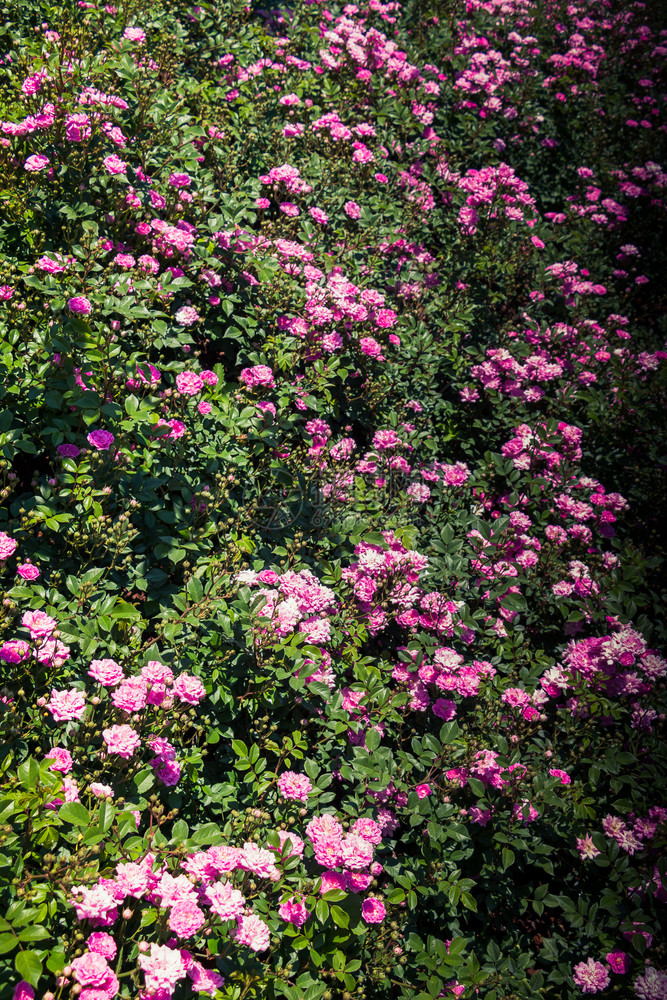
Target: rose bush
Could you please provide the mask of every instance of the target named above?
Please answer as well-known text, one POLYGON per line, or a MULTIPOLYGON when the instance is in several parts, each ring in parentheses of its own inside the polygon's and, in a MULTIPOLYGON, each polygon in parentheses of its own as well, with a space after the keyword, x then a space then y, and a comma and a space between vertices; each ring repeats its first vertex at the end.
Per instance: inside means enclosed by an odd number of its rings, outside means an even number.
POLYGON ((305 2, 266 9, 232 0, 198 5, 130 0, 121 6, 29 2, 2 14, 0 57, 0 574, 0 861, 0 997, 92 1000, 181 998, 323 1000, 574 998, 593 992, 652 1000, 667 996, 664 730, 665 264, 664 33, 657 11, 644 5, 412 0, 343 5, 305 2))

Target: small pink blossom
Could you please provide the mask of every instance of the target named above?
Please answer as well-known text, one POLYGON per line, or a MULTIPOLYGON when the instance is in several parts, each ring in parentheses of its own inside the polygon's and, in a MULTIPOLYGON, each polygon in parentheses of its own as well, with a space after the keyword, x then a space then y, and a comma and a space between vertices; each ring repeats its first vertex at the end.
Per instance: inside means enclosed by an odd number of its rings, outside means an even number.
POLYGON ((190 326, 199 321, 201 317, 195 308, 190 306, 184 306, 179 309, 176 314, 175 317, 176 322, 184 326, 190 326))
POLYGON ((278 789, 280 793, 284 798, 303 802, 307 801, 308 794, 312 788, 312 783, 306 775, 296 773, 292 771, 286 771, 278 778, 278 789))

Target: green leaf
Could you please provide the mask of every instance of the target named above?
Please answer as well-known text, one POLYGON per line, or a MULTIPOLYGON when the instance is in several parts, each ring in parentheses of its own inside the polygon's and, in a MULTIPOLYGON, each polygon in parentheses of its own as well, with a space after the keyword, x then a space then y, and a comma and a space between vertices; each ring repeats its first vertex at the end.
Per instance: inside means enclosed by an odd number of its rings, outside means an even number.
POLYGON ((90 815, 87 809, 79 802, 66 802, 58 809, 58 817, 64 822, 81 827, 87 827, 90 823, 90 815))
POLYGON ((18 945, 18 939, 16 935, 11 933, 0 934, 0 954, 5 954, 13 950, 18 945))
POLYGON ((181 843, 186 840, 189 834, 189 829, 187 824, 184 820, 180 819, 173 825, 171 842, 177 844, 181 843))
POLYGON ((29 791, 35 791, 39 775, 39 766, 37 762, 34 758, 30 757, 18 767, 18 776, 19 780, 25 789, 29 791))
POLYGON ((34 951, 22 951, 17 954, 15 958, 15 968, 20 977, 34 987, 37 987, 42 973, 43 968, 42 963, 34 951))
POLYGON ((334 904, 330 908, 331 915, 334 922, 339 926, 345 928, 349 927, 349 915, 340 907, 334 904))
POLYGON ((501 854, 503 869, 505 870, 513 864, 515 860, 515 854, 511 849, 504 847, 501 854))
POLYGON ((201 845, 206 844, 213 845, 222 843, 224 839, 219 827, 214 822, 205 824, 193 834, 192 840, 197 844, 201 845))
POLYGON ((109 612, 107 612, 110 617, 118 619, 135 619, 141 617, 139 610, 135 607, 127 602, 119 600, 109 612))
POLYGON ((381 742, 381 736, 375 729, 369 729, 365 736, 365 743, 368 750, 371 753, 375 752, 379 747, 381 742))
POLYGON ((19 935, 19 940, 22 942, 29 942, 42 940, 51 936, 48 930, 44 926, 38 925, 33 925, 22 930, 19 935))

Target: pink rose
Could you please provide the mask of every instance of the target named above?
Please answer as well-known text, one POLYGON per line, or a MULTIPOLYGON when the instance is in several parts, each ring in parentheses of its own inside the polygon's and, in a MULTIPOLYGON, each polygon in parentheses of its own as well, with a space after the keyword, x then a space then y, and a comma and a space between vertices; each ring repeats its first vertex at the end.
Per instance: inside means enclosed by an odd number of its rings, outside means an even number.
POLYGON ((24 164, 24 169, 29 172, 38 172, 47 168, 50 163, 49 158, 42 154, 34 154, 27 158, 24 164))
POLYGON ((416 792, 419 798, 422 799, 431 795, 432 794, 432 790, 429 784, 421 784, 415 787, 416 792))
POLYGON ((362 917, 366 923, 380 923, 384 920, 386 913, 386 907, 382 901, 374 897, 369 897, 362 902, 362 917))
POLYGON ((85 694, 73 688, 67 691, 58 691, 53 689, 47 707, 55 721, 68 721, 81 719, 85 711, 85 694))
POLYGON ((107 729, 103 730, 103 737, 108 749, 110 753, 114 753, 126 760, 131 758, 140 745, 141 741, 139 735, 128 725, 125 724, 121 725, 115 725, 107 729))
POLYGON ((104 165, 108 173, 112 176, 126 174, 127 170, 127 164, 114 154, 112 154, 103 159, 104 165))
POLYGON ((17 548, 17 542, 4 532, 0 532, 0 560, 5 560, 11 557, 17 548))
POLYGON ((109 450, 114 441, 114 434, 102 429, 98 429, 91 432, 87 435, 87 440, 92 446, 98 450, 103 451, 109 450))
POLYGON ((83 296, 76 296, 68 299, 68 309, 73 313, 81 315, 89 315, 92 310, 92 306, 89 300, 83 296))
POLYGON ((40 570, 37 567, 30 563, 20 564, 17 568, 18 575, 23 579, 27 581, 32 581, 38 578, 40 574, 40 570))
POLYGON ((26 612, 22 617, 22 624, 30 630, 32 639, 42 639, 50 635, 56 628, 56 621, 45 613, 40 611, 26 612))
POLYGON ((206 697, 206 691, 201 681, 197 678, 191 675, 184 673, 175 678, 173 685, 173 693, 180 701, 195 705, 206 697))

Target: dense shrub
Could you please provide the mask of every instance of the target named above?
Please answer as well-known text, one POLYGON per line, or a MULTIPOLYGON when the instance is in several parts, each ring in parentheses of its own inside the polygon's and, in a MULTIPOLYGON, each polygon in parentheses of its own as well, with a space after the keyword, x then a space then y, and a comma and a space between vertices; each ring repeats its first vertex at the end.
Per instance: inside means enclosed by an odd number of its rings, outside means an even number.
POLYGON ((0 47, 0 396, 1 745, 0 758, 0 996, 28 1000, 190 997, 305 1000, 574 997, 596 992, 654 1000, 667 996, 664 911, 667 894, 665 772, 664 546, 665 444, 665 30, 645 4, 411 0, 327 6, 315 0, 266 9, 229 0, 198 5, 134 0, 116 6, 30 2, 5 11, 0 47))

